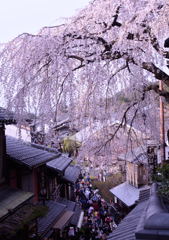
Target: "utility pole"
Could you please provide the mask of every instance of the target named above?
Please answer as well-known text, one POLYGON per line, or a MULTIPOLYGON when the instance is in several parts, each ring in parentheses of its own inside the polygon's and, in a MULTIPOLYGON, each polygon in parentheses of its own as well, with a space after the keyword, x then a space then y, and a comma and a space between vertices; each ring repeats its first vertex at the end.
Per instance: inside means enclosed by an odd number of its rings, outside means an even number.
MULTIPOLYGON (((164 115, 164 105, 161 95, 160 97, 160 153, 161 161, 161 165, 163 165, 165 160, 165 130, 164 115)), ((159 90, 163 91, 163 84, 161 80, 159 82, 159 90)))

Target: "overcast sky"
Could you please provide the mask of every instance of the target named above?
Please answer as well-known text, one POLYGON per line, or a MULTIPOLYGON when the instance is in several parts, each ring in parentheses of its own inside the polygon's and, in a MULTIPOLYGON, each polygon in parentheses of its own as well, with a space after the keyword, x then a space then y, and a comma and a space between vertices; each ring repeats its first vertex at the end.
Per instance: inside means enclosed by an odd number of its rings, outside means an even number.
POLYGON ((86 6, 91 0, 0 0, 0 43, 9 42, 11 39, 24 32, 33 33, 37 33, 42 27, 47 26, 51 26, 55 25, 59 23, 58 19, 66 17, 72 16, 80 9, 86 6))

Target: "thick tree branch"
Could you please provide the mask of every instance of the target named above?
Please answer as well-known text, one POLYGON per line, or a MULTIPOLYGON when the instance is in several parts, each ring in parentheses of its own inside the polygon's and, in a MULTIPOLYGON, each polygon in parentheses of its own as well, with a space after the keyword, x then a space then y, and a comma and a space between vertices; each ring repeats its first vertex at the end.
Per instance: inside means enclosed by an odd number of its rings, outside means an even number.
POLYGON ((143 90, 145 92, 151 91, 152 90, 158 94, 159 96, 163 96, 168 102, 169 98, 169 92, 164 90, 160 90, 159 88, 159 84, 151 84, 149 85, 144 87, 143 90))
POLYGON ((154 63, 148 62, 143 62, 142 65, 143 69, 144 69, 152 73, 153 73, 155 78, 162 81, 168 86, 169 86, 169 76, 163 71, 153 64, 154 63))

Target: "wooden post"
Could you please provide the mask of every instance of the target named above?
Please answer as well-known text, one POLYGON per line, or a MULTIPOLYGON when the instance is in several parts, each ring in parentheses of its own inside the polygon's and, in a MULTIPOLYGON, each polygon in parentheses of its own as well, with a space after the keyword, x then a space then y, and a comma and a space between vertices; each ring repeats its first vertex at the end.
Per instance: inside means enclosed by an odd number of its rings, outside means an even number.
POLYGON ((6 169, 7 171, 6 166, 6 144, 5 131, 5 127, 3 123, 0 123, 0 185, 3 184, 4 184, 6 176, 6 169))
MULTIPOLYGON (((164 104, 162 100, 162 98, 160 95, 160 151, 161 163, 163 166, 165 159, 165 135, 164 120, 164 104)), ((159 82, 159 90, 161 90, 162 92, 163 88, 163 84, 161 80, 159 82)))
POLYGON ((38 202, 39 198, 38 185, 37 171, 38 170, 34 169, 32 171, 32 179, 33 187, 34 197, 34 201, 35 203, 38 202))

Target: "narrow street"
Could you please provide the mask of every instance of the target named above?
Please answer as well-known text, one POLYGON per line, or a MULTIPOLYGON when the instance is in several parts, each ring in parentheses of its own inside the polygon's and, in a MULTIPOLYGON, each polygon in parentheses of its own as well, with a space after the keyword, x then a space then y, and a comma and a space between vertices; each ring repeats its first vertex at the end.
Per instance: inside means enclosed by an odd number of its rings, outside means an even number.
POLYGON ((85 175, 81 175, 79 180, 76 185, 76 202, 80 203, 84 212, 84 216, 82 226, 80 230, 76 232, 77 231, 72 231, 71 226, 69 229, 68 233, 69 239, 92 240, 102 240, 107 239, 107 236, 117 227, 118 219, 118 214, 114 207, 109 203, 108 203, 102 198, 98 192, 98 189, 94 190, 92 186, 92 182, 90 177, 91 176, 83 174, 85 175))

